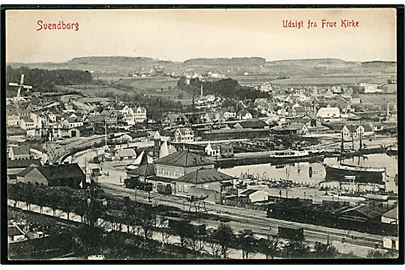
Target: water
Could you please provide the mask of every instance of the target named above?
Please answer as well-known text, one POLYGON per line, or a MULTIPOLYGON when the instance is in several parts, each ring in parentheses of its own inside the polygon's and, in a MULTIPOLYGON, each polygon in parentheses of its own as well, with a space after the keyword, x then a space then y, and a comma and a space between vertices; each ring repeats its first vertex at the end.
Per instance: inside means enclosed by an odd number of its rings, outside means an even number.
MULTIPOLYGON (((314 185, 319 184, 325 180, 326 171, 322 162, 311 163, 307 162, 302 162, 282 166, 282 167, 269 164, 271 163, 237 166, 230 168, 219 169, 220 171, 227 174, 238 178, 243 174, 249 174, 254 176, 260 180, 263 179, 285 179, 300 183, 314 185), (312 168, 312 176, 309 175, 310 168, 312 168)), ((398 161, 396 156, 389 156, 385 154, 370 154, 372 155, 367 155, 365 159, 361 158, 360 163, 361 166, 370 167, 385 167, 387 172, 386 175, 387 185, 387 189, 391 189, 394 182, 394 178, 398 171, 398 161)), ((339 164, 336 158, 325 158, 324 163, 329 165, 334 164, 339 164)), ((357 165, 358 158, 345 159, 344 163, 357 165)))

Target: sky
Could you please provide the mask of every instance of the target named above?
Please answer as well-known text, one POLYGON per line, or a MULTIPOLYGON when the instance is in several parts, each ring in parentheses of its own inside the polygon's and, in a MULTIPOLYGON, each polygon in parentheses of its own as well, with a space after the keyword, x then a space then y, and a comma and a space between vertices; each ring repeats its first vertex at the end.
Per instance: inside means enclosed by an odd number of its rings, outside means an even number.
POLYGON ((120 10, 109 9, 85 10, 6 10, 6 61, 26 63, 33 62, 63 62, 76 57, 91 56, 119 56, 148 57, 165 60, 182 61, 192 58, 243 57, 257 56, 265 58, 269 61, 287 59, 336 58, 351 61, 372 61, 377 60, 396 61, 396 20, 395 9, 373 9, 156 9, 120 10), (71 22, 80 24, 78 30, 39 30, 39 20, 45 23, 71 22), (283 28, 283 20, 303 21, 305 28, 283 28), (359 22, 359 28, 340 28, 342 19, 353 19, 359 22), (321 28, 321 19, 338 22, 336 28, 321 28), (318 27, 308 29, 307 24, 308 20, 316 22, 318 27))

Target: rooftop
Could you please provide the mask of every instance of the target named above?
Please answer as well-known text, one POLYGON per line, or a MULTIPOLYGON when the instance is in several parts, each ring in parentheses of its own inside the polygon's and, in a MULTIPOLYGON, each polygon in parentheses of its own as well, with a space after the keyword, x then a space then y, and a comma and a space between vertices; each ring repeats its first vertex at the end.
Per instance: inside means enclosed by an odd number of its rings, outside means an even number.
POLYGON ((220 172, 215 169, 200 169, 183 176, 177 179, 176 180, 176 181, 189 183, 200 184, 215 182, 228 181, 233 179, 233 177, 226 174, 220 172))
POLYGON ((208 165, 212 165, 215 163, 207 159, 192 152, 190 152, 186 150, 187 151, 184 151, 176 152, 162 158, 157 159, 154 164, 161 164, 174 166, 181 167, 192 167, 208 165))

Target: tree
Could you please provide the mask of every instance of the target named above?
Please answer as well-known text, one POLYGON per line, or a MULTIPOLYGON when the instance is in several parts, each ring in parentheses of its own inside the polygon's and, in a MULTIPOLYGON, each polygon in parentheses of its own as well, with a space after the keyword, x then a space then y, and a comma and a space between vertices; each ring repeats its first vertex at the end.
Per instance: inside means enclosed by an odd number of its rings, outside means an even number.
POLYGON ((257 249, 257 240, 254 238, 252 230, 245 229, 245 230, 240 231, 236 239, 238 246, 242 251, 242 257, 243 259, 247 259, 249 258, 249 254, 256 251, 257 249))
POLYGON ((281 249, 281 244, 278 238, 276 237, 270 237, 266 239, 262 238, 260 239, 258 244, 258 248, 260 251, 261 252, 266 255, 266 259, 269 259, 269 256, 272 260, 281 249))
POLYGON ((325 244, 318 242, 316 242, 314 248, 313 255, 317 258, 335 258, 338 253, 337 249, 332 245, 330 244, 325 244))
POLYGON ((153 210, 154 209, 149 208, 147 209, 142 209, 139 213, 137 217, 137 224, 138 224, 142 227, 144 234, 144 236, 145 240, 149 239, 152 235, 152 229, 154 228, 156 221, 156 215, 153 210))
POLYGON ((232 228, 228 225, 221 223, 218 227, 217 231, 214 235, 214 239, 220 244, 221 248, 221 253, 223 257, 224 258, 228 258, 227 257, 229 253, 229 249, 231 244, 234 240, 235 237, 232 228))
POLYGON ((304 258, 309 256, 310 255, 310 251, 309 248, 304 242, 300 241, 291 241, 284 247, 283 251, 283 255, 288 258, 304 258))

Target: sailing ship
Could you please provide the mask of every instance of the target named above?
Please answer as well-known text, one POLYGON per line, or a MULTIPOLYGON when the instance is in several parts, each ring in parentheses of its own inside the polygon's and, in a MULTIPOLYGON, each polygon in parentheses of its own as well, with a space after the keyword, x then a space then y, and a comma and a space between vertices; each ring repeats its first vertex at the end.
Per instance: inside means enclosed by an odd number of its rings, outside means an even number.
MULTIPOLYGON (((385 168, 371 167, 367 167, 360 165, 362 144, 361 133, 360 136, 360 147, 358 157, 358 164, 356 165, 344 163, 345 153, 343 141, 343 131, 342 136, 340 159, 339 157, 340 163, 331 165, 325 164, 326 173, 325 180, 328 181, 332 181, 347 182, 347 179, 353 179, 354 182, 359 183, 385 184, 384 183, 385 168)), ((354 143, 352 139, 353 145, 354 149, 354 143)))

